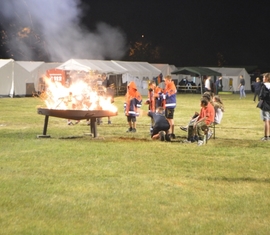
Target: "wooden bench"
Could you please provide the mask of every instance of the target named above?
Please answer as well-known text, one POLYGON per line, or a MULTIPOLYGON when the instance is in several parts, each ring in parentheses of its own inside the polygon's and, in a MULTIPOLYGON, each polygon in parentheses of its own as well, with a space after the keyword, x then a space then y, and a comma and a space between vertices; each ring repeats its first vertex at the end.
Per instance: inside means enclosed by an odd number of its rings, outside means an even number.
POLYGON ((177 91, 179 92, 183 92, 187 93, 185 92, 197 93, 197 91, 198 91, 200 87, 198 86, 185 86, 177 85, 177 91))
POLYGON ((121 96, 126 94, 127 90, 127 86, 125 84, 124 86, 120 86, 117 88, 115 94, 116 92, 116 96, 121 96))

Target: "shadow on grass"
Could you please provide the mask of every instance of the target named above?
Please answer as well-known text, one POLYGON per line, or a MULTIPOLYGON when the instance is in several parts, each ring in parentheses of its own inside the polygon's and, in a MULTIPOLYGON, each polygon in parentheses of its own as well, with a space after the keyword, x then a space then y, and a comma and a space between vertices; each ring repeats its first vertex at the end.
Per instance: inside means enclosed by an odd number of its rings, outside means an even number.
POLYGON ((239 182, 246 182, 263 183, 270 183, 270 178, 260 178, 244 177, 235 178, 221 177, 202 177, 204 178, 200 178, 200 179, 208 181, 215 181, 232 182, 236 183, 239 182))

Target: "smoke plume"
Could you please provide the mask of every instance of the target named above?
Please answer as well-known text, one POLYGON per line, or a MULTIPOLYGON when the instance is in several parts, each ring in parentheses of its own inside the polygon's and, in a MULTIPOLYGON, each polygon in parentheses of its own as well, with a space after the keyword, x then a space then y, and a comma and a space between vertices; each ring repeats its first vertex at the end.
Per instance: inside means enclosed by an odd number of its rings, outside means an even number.
POLYGON ((124 56, 126 48, 125 34, 119 29, 102 22, 98 23, 94 32, 89 30, 79 22, 83 15, 83 11, 80 0, 4 0, 0 10, 1 17, 2 37, 2 44, 6 49, 6 53, 12 58, 16 60, 34 60, 61 61, 65 61, 71 58, 88 59, 120 59, 124 56))

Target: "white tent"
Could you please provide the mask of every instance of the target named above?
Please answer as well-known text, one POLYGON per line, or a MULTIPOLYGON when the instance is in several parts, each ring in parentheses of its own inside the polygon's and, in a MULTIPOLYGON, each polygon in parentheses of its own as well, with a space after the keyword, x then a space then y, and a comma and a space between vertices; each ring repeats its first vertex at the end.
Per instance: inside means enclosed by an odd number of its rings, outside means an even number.
POLYGON ((43 62, 23 61, 15 61, 14 66, 14 95, 19 96, 32 96, 33 93, 36 92, 35 85, 35 81, 36 79, 39 75, 39 68, 45 63, 43 62))
POLYGON ((12 59, 0 59, 0 75, 1 73, 0 80, 0 96, 10 96, 11 92, 13 95, 13 89, 14 81, 13 83, 14 71, 14 60, 12 59))
POLYGON ((177 66, 176 68, 175 65, 163 64, 150 64, 152 65, 161 71, 161 72, 163 76, 170 75, 171 75, 173 80, 177 80, 178 82, 182 79, 184 75, 180 74, 170 74, 174 71, 177 70, 177 66))
POLYGON ((0 96, 8 96, 12 97, 17 96, 30 96, 36 91, 34 84, 35 84, 35 80, 38 75, 38 69, 44 62, 19 61, 14 61, 13 59, 8 59, 4 60, 0 60, 0 74, 1 72, 0 81, 0 96))
POLYGON ((120 74, 126 71, 121 67, 110 61, 93 60, 79 59, 71 59, 58 66, 57 69, 66 70, 70 70, 93 71, 97 71, 101 73, 105 73, 110 74, 108 73, 116 74, 120 74))
POLYGON ((243 76, 245 80, 245 91, 249 92, 251 91, 250 76, 245 69, 246 68, 235 68, 217 67, 208 67, 211 69, 221 73, 222 75, 222 79, 223 91, 226 91, 239 92, 239 91, 238 87, 240 83, 240 75, 244 75, 243 76))
POLYGON ((158 76, 161 72, 162 71, 158 69, 152 65, 146 62, 139 62, 119 61, 111 61, 125 69, 126 71, 127 72, 123 73, 122 78, 123 83, 133 81, 135 82, 138 90, 142 95, 147 95, 148 93, 148 86, 149 80, 153 80, 153 78, 158 76))
POLYGON ((160 70, 150 64, 146 62, 140 62, 122 61, 115 61, 113 60, 112 62, 119 66, 121 66, 126 72, 124 73, 128 73, 132 75, 133 76, 137 76, 142 79, 149 80, 150 80, 154 77, 158 76, 161 72, 160 70))
POLYGON ((92 64, 87 60, 79 60, 71 59, 58 66, 57 69, 64 70, 73 70, 84 71, 89 72, 87 71, 95 70, 100 71, 101 69, 101 68, 97 66, 92 64))
POLYGON ((147 62, 138 62, 116 61, 89 60, 75 59, 71 59, 55 68, 65 70, 70 70, 97 71, 101 73, 112 74, 122 74, 122 81, 123 83, 131 81, 135 82, 139 91, 142 95, 146 95, 148 91, 148 81, 159 75, 161 71, 147 62))
POLYGON ((89 60, 73 59, 69 60, 64 63, 51 63, 27 61, 15 61, 12 59, 0 60, 0 96, 25 96, 30 95, 34 92, 43 91, 40 86, 43 75, 45 75, 47 70, 56 68, 66 70, 82 70, 89 71, 94 70, 111 75, 115 75, 119 81, 119 84, 131 81, 135 82, 139 91, 142 95, 146 95, 148 91, 148 82, 161 73, 160 69, 146 62, 111 61, 101 60, 89 60))
MULTIPOLYGON (((27 61, 15 61, 12 59, 0 59, 0 96, 21 96, 32 95, 32 91, 40 91, 39 87, 41 78, 49 69, 56 68, 67 70, 83 70, 87 71, 94 70, 111 75, 117 75, 119 82, 119 84, 131 81, 135 82, 141 94, 146 95, 148 91, 148 81, 156 77, 161 73, 165 76, 176 69, 174 65, 164 64, 150 64, 146 62, 115 61, 113 60, 109 61, 103 60, 91 60, 73 59, 69 60, 64 63, 50 63, 27 61)), ((246 83, 245 88, 247 92, 251 91, 250 76, 244 68, 209 67, 209 69, 222 73, 223 92, 224 91, 240 92, 238 88, 240 81, 239 76, 243 75, 246 83)), ((182 78, 178 75, 172 75, 173 79, 178 81, 182 78)))
POLYGON ((113 63, 112 61, 102 60, 90 60, 91 63, 96 65, 101 68, 104 73, 111 74, 122 74, 126 72, 126 70, 117 64, 113 63))

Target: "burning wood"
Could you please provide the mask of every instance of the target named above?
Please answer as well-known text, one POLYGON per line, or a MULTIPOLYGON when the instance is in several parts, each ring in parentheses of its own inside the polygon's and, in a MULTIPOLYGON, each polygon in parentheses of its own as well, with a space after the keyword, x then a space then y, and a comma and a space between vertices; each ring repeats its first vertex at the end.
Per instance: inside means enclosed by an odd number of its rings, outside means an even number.
POLYGON ((106 74, 104 78, 99 74, 75 73, 73 70, 65 80, 64 85, 62 79, 54 80, 50 78, 46 77, 44 79, 46 86, 43 96, 42 96, 48 109, 59 109, 63 110, 67 109, 72 110, 106 110, 114 112, 117 112, 117 108, 112 103, 113 97, 107 93, 107 88, 103 86, 103 82, 106 78, 106 74))
POLYGON ((113 97, 108 94, 105 86, 103 86, 104 77, 94 74, 96 76, 89 80, 89 75, 84 76, 82 80, 77 78, 72 71, 69 78, 73 79, 65 79, 64 84, 62 79, 57 79, 57 80, 46 77, 44 80, 46 84, 46 89, 40 97, 45 101, 47 108, 38 108, 38 114, 45 115, 43 135, 38 137, 46 137, 49 116, 61 118, 77 120, 88 119, 90 120, 90 130, 94 137, 97 137, 97 118, 108 117, 117 115, 117 107, 113 105, 112 101, 113 97))

